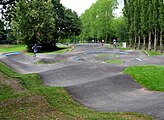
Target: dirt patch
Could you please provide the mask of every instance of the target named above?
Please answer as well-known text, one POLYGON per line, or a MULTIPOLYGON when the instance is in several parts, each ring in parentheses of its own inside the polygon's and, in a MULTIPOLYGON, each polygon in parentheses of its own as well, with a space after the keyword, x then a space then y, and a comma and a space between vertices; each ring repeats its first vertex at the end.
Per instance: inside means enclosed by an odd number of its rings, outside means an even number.
POLYGON ((0 73, 0 83, 1 87, 5 85, 6 86, 8 86, 12 88, 14 92, 18 93, 27 90, 21 85, 20 80, 9 77, 1 72, 0 73))
POLYGON ((0 119, 27 119, 31 120, 38 119, 48 119, 59 118, 60 114, 60 113, 57 114, 54 108, 51 106, 49 104, 43 96, 40 96, 32 93, 32 94, 25 95, 25 96, 8 100, 1 101, 0 104, 0 112, 1 114, 0 119))

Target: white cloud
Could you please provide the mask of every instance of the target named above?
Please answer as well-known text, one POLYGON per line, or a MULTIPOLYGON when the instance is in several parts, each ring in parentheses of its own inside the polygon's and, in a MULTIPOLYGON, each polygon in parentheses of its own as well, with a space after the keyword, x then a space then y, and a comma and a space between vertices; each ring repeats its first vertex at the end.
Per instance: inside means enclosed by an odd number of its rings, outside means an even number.
POLYGON ((124 6, 124 4, 123 0, 117 0, 119 4, 117 9, 115 9, 114 14, 117 16, 121 16, 122 14, 122 10, 124 6))
POLYGON ((80 15, 85 12, 85 10, 89 8, 92 4, 96 2, 98 0, 61 0, 61 2, 65 7, 70 8, 78 13, 78 15, 80 15))
MULTIPOLYGON (((98 0, 61 0, 61 2, 64 6, 73 10, 77 12, 78 14, 79 15, 80 15, 85 12, 85 10, 90 8, 91 5, 97 1, 98 0)), ((118 6, 118 10, 117 8, 114 12, 115 15, 116 13, 118 17, 119 16, 123 13, 121 13, 122 11, 122 9, 124 5, 123 0, 118 0, 119 5, 118 6)))

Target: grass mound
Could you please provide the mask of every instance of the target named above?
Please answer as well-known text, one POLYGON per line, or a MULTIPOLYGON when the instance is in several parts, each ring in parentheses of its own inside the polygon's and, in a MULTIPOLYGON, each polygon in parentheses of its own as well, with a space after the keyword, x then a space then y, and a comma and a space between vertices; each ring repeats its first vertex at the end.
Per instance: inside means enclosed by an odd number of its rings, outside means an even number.
POLYGON ((162 53, 151 51, 143 51, 149 56, 153 56, 160 55, 164 55, 162 53))
POLYGON ((124 73, 128 74, 129 75, 133 78, 140 84, 144 87, 145 87, 151 90, 162 91, 164 91, 164 66, 157 66, 153 65, 155 66, 135 66, 129 67, 126 69, 125 69, 124 73))
POLYGON ((125 61, 119 60, 107 60, 104 62, 111 63, 115 63, 116 64, 123 63, 125 61))

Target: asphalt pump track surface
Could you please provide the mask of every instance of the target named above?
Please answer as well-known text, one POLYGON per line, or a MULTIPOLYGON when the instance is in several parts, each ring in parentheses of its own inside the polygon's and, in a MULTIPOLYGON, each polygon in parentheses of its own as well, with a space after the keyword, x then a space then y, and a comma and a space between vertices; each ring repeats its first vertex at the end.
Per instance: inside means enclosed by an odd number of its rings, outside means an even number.
POLYGON ((99 44, 82 44, 80 45, 75 45, 75 49, 69 52, 62 54, 37 54, 37 58, 30 57, 18 52, 12 53, 5 53, 0 56, 0 61, 4 63, 16 71, 20 73, 26 74, 31 73, 39 73, 45 85, 50 86, 58 86, 63 87, 67 90, 74 100, 78 101, 81 104, 97 111, 110 112, 137 112, 145 114, 150 115, 160 120, 164 120, 164 92, 159 92, 149 91, 143 88, 138 84, 129 76, 122 73, 122 71, 128 67, 128 66, 152 64, 155 65, 164 65, 164 56, 157 56, 149 57, 144 53, 140 51, 134 50, 121 51, 117 49, 113 49, 109 47, 103 46, 99 44), (110 59, 113 60, 120 60, 124 62, 117 64, 110 64, 103 61, 110 59))

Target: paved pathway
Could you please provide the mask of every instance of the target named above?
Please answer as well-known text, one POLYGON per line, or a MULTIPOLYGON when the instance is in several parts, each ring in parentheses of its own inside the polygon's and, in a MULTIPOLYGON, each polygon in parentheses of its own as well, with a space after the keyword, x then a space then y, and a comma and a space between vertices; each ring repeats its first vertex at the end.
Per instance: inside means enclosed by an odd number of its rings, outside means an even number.
POLYGON ((149 57, 144 53, 140 51, 121 51, 117 49, 114 49, 96 44, 84 44, 82 45, 75 45, 75 49, 71 52, 62 54, 55 54, 51 55, 39 54, 35 61, 39 61, 46 64, 34 64, 32 57, 28 57, 22 54, 15 54, 4 56, 6 55, 0 56, 0 60, 18 72, 26 74, 29 73, 39 73, 45 85, 50 86, 61 86, 66 88, 73 98, 82 104, 86 106, 95 110, 99 111, 130 112, 137 112, 146 114, 151 115, 160 120, 164 119, 164 92, 159 92, 147 91, 138 84, 130 77, 122 73, 122 72, 126 67, 136 65, 155 64, 160 65, 164 65, 164 56, 149 57), (122 60, 124 63, 116 64, 110 64, 103 62, 110 59, 113 60, 122 60))

